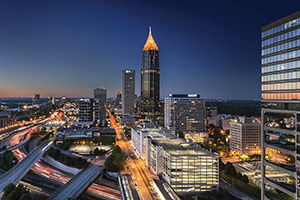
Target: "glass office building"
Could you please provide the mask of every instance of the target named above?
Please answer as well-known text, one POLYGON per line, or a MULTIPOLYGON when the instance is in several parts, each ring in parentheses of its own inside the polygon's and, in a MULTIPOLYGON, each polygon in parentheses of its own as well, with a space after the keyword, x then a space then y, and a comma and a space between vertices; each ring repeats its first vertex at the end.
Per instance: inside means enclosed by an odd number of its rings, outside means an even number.
POLYGON ((262 80, 262 109, 261 113, 262 121, 261 135, 262 145, 262 165, 261 170, 262 174, 261 185, 262 190, 261 199, 273 199, 268 192, 278 193, 278 190, 296 199, 300 199, 300 187, 298 186, 300 178, 300 141, 300 125, 299 121, 300 117, 300 11, 297 12, 262 27, 261 55, 262 73, 261 82, 262 80), (275 170, 277 173, 276 177, 274 174, 275 170))

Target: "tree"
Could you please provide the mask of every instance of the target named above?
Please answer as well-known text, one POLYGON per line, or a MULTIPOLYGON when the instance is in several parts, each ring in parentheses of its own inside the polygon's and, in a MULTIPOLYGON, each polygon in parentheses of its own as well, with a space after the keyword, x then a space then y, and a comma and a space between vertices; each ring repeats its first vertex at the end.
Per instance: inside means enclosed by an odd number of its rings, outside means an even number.
POLYGON ((236 174, 235 178, 240 180, 241 179, 243 175, 239 172, 238 174, 237 172, 237 176, 236 174))
POLYGON ((23 194, 20 199, 21 200, 32 200, 31 196, 29 195, 31 194, 26 193, 28 194, 23 194))
POLYGON ((241 181, 242 181, 247 184, 248 182, 249 184, 249 180, 247 176, 248 175, 243 175, 242 179, 241 177, 241 181))
POLYGON ((16 193, 18 192, 14 190, 3 200, 19 200, 20 198, 20 194, 16 193))
POLYGON ((225 166, 220 157, 219 159, 219 168, 220 170, 224 170, 225 168, 225 166))
POLYGON ((235 177, 237 174, 236 170, 233 166, 230 171, 230 173, 231 177, 235 177))
POLYGON ((184 138, 185 136, 183 132, 181 130, 178 135, 179 138, 184 138))
POLYGON ((231 162, 227 162, 225 166, 225 174, 228 175, 230 174, 231 170, 233 167, 232 163, 231 162))
POLYGON ((3 190, 4 194, 3 192, 3 198, 7 197, 14 189, 14 187, 15 187, 13 183, 11 183, 6 186, 5 187, 3 190))
POLYGON ((94 151, 94 155, 99 155, 100 153, 100 152, 99 148, 95 148, 94 151))

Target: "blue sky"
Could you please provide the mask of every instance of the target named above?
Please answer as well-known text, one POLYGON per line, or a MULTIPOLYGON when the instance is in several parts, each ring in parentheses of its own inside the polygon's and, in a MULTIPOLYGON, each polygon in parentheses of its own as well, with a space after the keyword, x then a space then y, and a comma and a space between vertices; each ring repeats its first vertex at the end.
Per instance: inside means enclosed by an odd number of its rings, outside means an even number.
POLYGON ((260 99, 260 39, 261 27, 296 11, 300 6, 300 1, 294 0, 279 1, 201 0, 177 1, 166 0, 152 1, 101 1, 81 0, 23 1, 1 0, 0 12, 0 97, 34 96, 37 91, 42 96, 92 97, 94 88, 103 86, 107 88, 109 97, 115 96, 116 92, 121 89, 121 70, 126 69, 136 69, 136 94, 140 95, 141 50, 148 36, 148 26, 152 25, 152 33, 160 51, 161 87, 161 99, 171 93, 200 93, 203 98, 252 99, 260 99))

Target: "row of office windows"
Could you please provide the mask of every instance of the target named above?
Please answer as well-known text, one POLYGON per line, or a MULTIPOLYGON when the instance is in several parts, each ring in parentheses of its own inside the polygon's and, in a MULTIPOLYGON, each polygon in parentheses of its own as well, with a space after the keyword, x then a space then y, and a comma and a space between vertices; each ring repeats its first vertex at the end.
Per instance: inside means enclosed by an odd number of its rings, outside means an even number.
POLYGON ((293 79, 300 78, 300 71, 295 71, 293 72, 289 72, 277 74, 263 75, 262 78, 262 82, 274 81, 287 80, 293 79))
POLYGON ((270 99, 271 100, 300 100, 300 93, 262 93, 262 99, 266 100, 270 99))
POLYGON ((300 61, 292 61, 294 62, 290 62, 281 64, 273 65, 265 67, 262 67, 262 73, 266 73, 271 72, 284 70, 298 68, 300 68, 300 61))
POLYGON ((300 35, 300 28, 294 30, 293 31, 287 32, 283 34, 270 38, 266 40, 262 41, 262 47, 263 47, 274 44, 275 43, 286 40, 292 38, 293 38, 300 35))
POLYGON ((297 51, 293 51, 277 55, 264 58, 262 58, 262 64, 266 64, 274 62, 281 61, 293 58, 300 57, 300 50, 295 50, 297 51))
POLYGON ((261 54, 262 56, 277 52, 285 50, 299 46, 300 46, 300 39, 292 41, 286 43, 280 44, 272 47, 266 48, 268 49, 263 49, 261 54))
POLYGON ((262 91, 266 91, 283 90, 292 90, 299 89, 300 91, 300 82, 293 82, 291 83, 280 83, 272 84, 262 85, 262 91))
POLYGON ((282 31, 298 25, 300 24, 300 17, 296 19, 294 19, 292 20, 283 24, 282 24, 270 29, 263 32, 262 33, 262 38, 266 37, 271 35, 282 31))

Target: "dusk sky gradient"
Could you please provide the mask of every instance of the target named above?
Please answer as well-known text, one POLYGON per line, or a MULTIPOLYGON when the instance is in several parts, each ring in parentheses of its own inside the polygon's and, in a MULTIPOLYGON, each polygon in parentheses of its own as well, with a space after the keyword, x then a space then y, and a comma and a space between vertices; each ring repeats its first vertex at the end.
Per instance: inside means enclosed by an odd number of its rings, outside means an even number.
POLYGON ((121 73, 123 69, 136 69, 136 95, 140 94, 141 51, 148 36, 148 26, 152 25, 152 34, 160 50, 161 90, 161 98, 165 97, 170 93, 200 93, 202 98, 253 99, 260 99, 260 53, 261 27, 285 16, 300 10, 300 0, 275 1, 216 0, 201 0, 179 1, 170 0, 146 1, 128 1, 54 0, 49 1, 31 0, 26 1, 0 0, 0 97, 33 97, 35 93, 40 93, 42 97, 52 96, 83 97, 93 97, 93 88, 106 86, 109 98, 115 96, 117 90, 121 90, 121 73))

